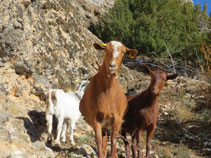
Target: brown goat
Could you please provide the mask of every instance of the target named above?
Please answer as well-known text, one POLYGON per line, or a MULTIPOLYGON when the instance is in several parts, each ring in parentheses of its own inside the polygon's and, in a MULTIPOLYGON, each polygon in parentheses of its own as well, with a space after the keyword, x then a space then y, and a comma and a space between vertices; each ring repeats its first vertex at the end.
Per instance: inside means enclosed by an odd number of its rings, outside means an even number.
POLYGON ((150 142, 154 134, 155 129, 156 127, 156 123, 158 119, 158 115, 159 111, 158 106, 158 99, 160 92, 164 86, 166 81, 171 79, 175 79, 178 75, 179 74, 168 75, 164 72, 160 70, 154 71, 151 70, 148 66, 144 65, 146 68, 151 77, 151 82, 148 88, 134 97, 128 97, 128 108, 126 113, 124 117, 125 122, 123 124, 121 133, 124 138, 125 148, 126 146, 126 152, 127 158, 131 157, 130 156, 129 144, 126 140, 126 133, 129 133, 132 137, 132 148, 133 158, 137 158, 136 153, 137 150, 136 145, 138 146, 138 158, 141 158, 141 132, 145 130, 147 134, 146 139, 146 158, 149 158, 150 152, 150 142))
POLYGON ((134 56, 139 52, 136 50, 130 49, 120 43, 121 42, 113 41, 106 44, 99 44, 95 43, 94 45, 95 49, 100 50, 104 50, 104 59, 103 64, 98 68, 100 68, 98 72, 95 76, 91 77, 90 82, 80 103, 80 110, 85 119, 93 128, 96 136, 96 140, 98 152, 98 157, 102 158, 106 156, 107 140, 107 132, 111 130, 112 131, 111 136, 111 157, 114 158, 118 157, 116 151, 117 136, 121 125, 123 116, 127 107, 127 100, 125 95, 116 78, 123 58, 125 54, 128 54, 134 56))

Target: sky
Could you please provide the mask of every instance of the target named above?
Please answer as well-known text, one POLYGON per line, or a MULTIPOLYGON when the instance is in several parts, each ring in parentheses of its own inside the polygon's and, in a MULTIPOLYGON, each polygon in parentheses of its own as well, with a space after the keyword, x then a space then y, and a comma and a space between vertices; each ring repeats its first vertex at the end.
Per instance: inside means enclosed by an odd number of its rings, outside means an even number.
POLYGON ((199 3, 201 6, 203 10, 204 3, 205 1, 208 7, 207 12, 208 14, 208 16, 211 10, 211 0, 193 0, 194 5, 199 3))

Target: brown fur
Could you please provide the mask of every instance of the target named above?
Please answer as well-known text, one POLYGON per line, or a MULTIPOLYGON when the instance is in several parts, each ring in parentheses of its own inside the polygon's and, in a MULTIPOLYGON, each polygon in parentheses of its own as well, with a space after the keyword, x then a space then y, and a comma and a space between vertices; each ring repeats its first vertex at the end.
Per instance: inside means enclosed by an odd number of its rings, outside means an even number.
POLYGON ((129 133, 132 137, 132 146, 133 158, 136 158, 136 152, 137 150, 136 145, 138 145, 138 158, 141 158, 141 134, 142 130, 147 132, 146 141, 146 157, 149 158, 150 148, 150 142, 154 133, 156 127, 156 123, 158 119, 158 115, 159 111, 158 106, 158 99, 160 92, 164 86, 167 80, 176 78, 179 74, 168 75, 164 72, 160 70, 154 71, 150 70, 145 64, 145 66, 150 74, 151 78, 151 82, 149 87, 144 91, 133 97, 128 97, 128 109, 124 117, 125 122, 123 123, 122 128, 122 135, 125 137, 124 141, 126 148, 126 152, 127 158, 131 157, 130 156, 129 145, 127 141, 126 140, 126 133, 129 133))
POLYGON ((110 130, 112 131, 111 138, 111 158, 117 158, 116 149, 116 143, 117 135, 119 131, 122 121, 123 115, 127 107, 127 100, 125 95, 116 78, 116 76, 120 67, 124 54, 128 52, 132 52, 135 56, 138 51, 129 49, 124 46, 122 46, 118 49, 119 53, 119 57, 113 58, 113 49, 111 43, 107 43, 105 48, 99 44, 94 43, 94 47, 99 50, 104 50, 104 59, 103 64, 99 68, 99 72, 95 76, 91 77, 90 82, 86 91, 80 103, 80 110, 85 119, 93 128, 95 132, 98 152, 98 157, 101 158, 106 157, 107 137, 106 133, 110 130), (109 64, 111 64, 115 59, 116 67, 115 73, 111 73, 109 69, 109 64))

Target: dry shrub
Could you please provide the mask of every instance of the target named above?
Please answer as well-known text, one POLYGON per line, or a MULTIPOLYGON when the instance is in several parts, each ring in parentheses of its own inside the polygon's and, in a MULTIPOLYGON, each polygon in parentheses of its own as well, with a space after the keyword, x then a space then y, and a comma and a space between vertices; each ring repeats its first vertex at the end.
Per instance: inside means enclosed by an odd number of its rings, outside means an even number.
POLYGON ((203 54, 204 54, 204 58, 205 64, 202 66, 201 64, 201 69, 204 71, 208 72, 209 75, 211 75, 211 45, 207 45, 206 42, 202 42, 202 44, 201 49, 200 49, 203 54))
POLYGON ((202 113, 202 118, 208 122, 211 123, 211 45, 207 45, 206 42, 202 42, 201 52, 204 54, 204 58, 205 62, 204 66, 201 66, 201 68, 206 76, 207 78, 208 84, 205 88, 204 86, 204 93, 201 94, 204 96, 205 100, 205 106, 202 113))

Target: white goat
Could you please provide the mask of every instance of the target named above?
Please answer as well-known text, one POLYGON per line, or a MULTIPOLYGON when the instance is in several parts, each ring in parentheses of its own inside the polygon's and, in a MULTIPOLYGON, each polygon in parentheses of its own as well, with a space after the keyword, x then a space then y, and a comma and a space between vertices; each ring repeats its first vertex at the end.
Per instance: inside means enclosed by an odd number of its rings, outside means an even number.
POLYGON ((57 145, 61 146, 60 141, 60 135, 61 137, 61 141, 64 142, 66 141, 66 130, 70 125, 71 129, 70 134, 70 139, 73 146, 75 143, 73 137, 73 129, 74 131, 76 121, 80 118, 81 114, 79 110, 79 103, 89 82, 84 80, 85 81, 81 81, 81 83, 79 87, 76 92, 77 93, 71 92, 65 93, 63 90, 59 89, 49 89, 49 91, 47 97, 47 101, 46 116, 48 131, 48 141, 52 141, 52 132, 53 116, 54 114, 58 122, 57 129, 57 134, 55 142, 57 145))

